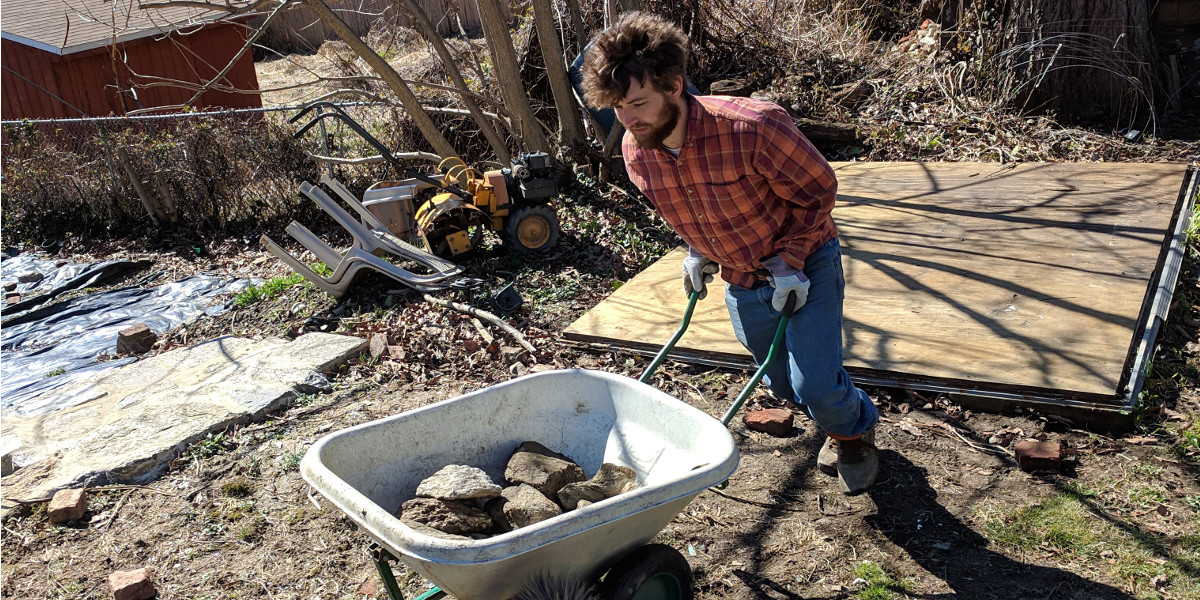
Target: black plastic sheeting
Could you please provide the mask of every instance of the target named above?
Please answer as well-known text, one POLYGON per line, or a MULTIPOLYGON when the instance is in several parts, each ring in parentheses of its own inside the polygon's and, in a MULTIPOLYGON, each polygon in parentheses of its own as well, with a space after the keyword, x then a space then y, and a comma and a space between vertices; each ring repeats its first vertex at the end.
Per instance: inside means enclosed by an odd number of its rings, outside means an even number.
MULTIPOLYGON (((142 269, 149 264, 110 261, 82 267, 73 264, 69 276, 57 278, 58 284, 35 298, 5 307, 0 336, 0 404, 6 411, 14 409, 22 416, 44 413, 76 403, 66 398, 43 397, 38 403, 31 400, 96 371, 113 368, 137 360, 132 357, 100 362, 98 357, 114 354, 118 332, 132 324, 143 323, 158 335, 200 316, 219 314, 227 309, 230 296, 248 287, 252 281, 200 274, 179 281, 151 287, 136 286, 91 294, 48 305, 40 305, 70 289, 81 288, 142 269)), ((10 259, 3 262, 4 279, 12 278, 15 267, 26 268, 27 264, 10 265, 10 259)))

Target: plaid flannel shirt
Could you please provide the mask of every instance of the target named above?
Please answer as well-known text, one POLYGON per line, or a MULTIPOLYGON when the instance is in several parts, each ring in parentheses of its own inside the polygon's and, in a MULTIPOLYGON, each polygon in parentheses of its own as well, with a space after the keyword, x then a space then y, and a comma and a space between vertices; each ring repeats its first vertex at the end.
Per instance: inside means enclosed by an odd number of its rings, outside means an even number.
POLYGON ((838 185, 830 165, 799 131, 788 114, 776 104, 745 98, 714 96, 688 96, 687 136, 678 158, 663 149, 642 150, 627 131, 621 146, 630 180, 650 199, 658 212, 691 248, 720 264, 724 281, 745 288, 752 287, 765 260, 777 254, 793 267, 802 269, 807 256, 838 234, 831 215, 838 185))

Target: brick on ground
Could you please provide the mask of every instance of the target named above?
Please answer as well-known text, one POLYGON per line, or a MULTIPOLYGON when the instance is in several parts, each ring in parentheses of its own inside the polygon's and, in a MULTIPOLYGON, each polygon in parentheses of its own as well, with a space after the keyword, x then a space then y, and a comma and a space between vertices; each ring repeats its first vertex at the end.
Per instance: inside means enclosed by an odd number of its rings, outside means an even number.
POLYGON ((794 415, 791 411, 781 408, 773 408, 751 411, 747 412, 743 418, 744 423, 748 429, 765 432, 771 435, 780 436, 786 435, 791 432, 794 424, 794 415))
POLYGON ((149 351, 157 341, 157 335, 145 324, 139 323, 120 330, 117 342, 117 353, 122 354, 142 354, 149 351))
POLYGON ((1047 442, 1031 440, 1017 442, 1014 448, 1018 464, 1022 470, 1027 472, 1042 471, 1061 471, 1062 461, 1062 450, 1060 442, 1047 442))
POLYGON ((87 505, 86 491, 83 487, 75 489, 63 489, 55 493, 47 508, 47 515, 51 523, 58 524, 79 519, 85 514, 87 505))
POLYGON ((147 600, 156 596, 157 592, 152 579, 152 571, 148 568, 141 568, 130 571, 115 571, 109 575, 109 585, 115 600, 147 600))

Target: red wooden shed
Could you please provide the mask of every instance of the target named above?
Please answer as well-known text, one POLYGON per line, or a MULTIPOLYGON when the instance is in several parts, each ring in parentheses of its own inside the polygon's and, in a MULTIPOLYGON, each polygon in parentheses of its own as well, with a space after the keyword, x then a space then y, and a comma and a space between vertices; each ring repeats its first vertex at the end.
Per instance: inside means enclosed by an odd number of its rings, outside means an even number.
MULTIPOLYGON (((237 22, 222 20, 219 13, 192 8, 138 9, 136 0, 4 0, 0 12, 2 35, 0 39, 0 116, 5 120, 28 118, 70 118, 127 114, 135 110, 157 107, 170 111, 192 99, 200 83, 215 77, 242 48, 249 33, 237 22), (180 81, 192 88, 171 84, 180 81)), ((251 52, 246 52, 220 81, 219 87, 205 92, 193 106, 235 108, 262 106, 251 52)))

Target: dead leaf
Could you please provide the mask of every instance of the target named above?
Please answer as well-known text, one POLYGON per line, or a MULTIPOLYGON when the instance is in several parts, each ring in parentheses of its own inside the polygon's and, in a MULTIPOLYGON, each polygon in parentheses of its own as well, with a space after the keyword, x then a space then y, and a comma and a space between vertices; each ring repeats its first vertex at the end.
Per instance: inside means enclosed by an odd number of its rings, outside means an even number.
POLYGON ((897 427, 915 437, 922 437, 923 433, 910 419, 906 418, 897 423, 897 427))
POLYGON ((1170 509, 1166 506, 1160 503, 1156 508, 1156 512, 1161 516, 1166 517, 1170 515, 1171 513, 1170 509))

